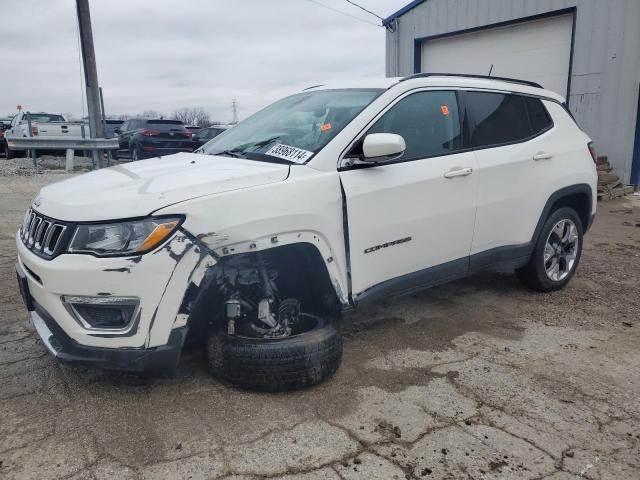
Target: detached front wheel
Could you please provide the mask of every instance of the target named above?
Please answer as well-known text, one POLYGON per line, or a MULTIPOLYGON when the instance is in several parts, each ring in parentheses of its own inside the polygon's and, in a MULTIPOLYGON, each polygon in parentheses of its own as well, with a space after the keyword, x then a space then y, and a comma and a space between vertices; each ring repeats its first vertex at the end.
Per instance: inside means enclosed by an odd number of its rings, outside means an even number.
POLYGON ((207 356, 211 373, 219 379, 244 389, 273 392, 294 390, 308 387, 320 383, 335 373, 341 363, 342 353, 342 341, 340 333, 334 322, 312 314, 300 313, 302 330, 290 336, 271 338, 259 338, 227 334, 223 332, 212 334, 209 338, 207 346, 207 356))

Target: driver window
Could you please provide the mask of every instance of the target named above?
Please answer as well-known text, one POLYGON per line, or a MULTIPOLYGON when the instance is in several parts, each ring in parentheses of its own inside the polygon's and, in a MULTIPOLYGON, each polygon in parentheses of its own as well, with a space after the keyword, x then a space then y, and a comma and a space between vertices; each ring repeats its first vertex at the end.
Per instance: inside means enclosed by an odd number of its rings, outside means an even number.
POLYGON ((462 149, 462 137, 457 98, 454 91, 424 91, 409 95, 398 102, 392 107, 371 127, 367 133, 392 133, 400 135, 405 139, 406 149, 404 153, 397 161, 407 161, 447 154, 462 149))

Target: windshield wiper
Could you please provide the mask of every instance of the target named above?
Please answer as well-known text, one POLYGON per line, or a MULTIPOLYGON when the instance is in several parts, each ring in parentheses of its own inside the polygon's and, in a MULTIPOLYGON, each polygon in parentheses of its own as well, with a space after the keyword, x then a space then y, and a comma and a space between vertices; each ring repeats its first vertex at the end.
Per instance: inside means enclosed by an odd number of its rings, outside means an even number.
POLYGON ((239 158, 244 158, 244 154, 251 153, 246 151, 251 148, 259 148, 265 146, 281 137, 281 135, 277 135, 257 142, 251 142, 239 145, 233 148, 225 150, 215 154, 227 154, 231 156, 235 156, 239 158), (243 155, 242 157, 238 155, 243 155))
POLYGON ((213 152, 208 154, 211 155, 217 155, 228 156, 236 158, 246 158, 246 157, 241 151, 237 151, 234 149, 230 149, 232 150, 225 150, 218 152, 213 152))
POLYGON ((281 136, 282 135, 278 135, 260 141, 246 144, 238 148, 245 152, 246 152, 246 149, 251 148, 258 148, 263 147, 267 145, 280 138, 281 136))
POLYGON ((246 150, 253 148, 253 149, 263 147, 273 142, 281 137, 281 135, 277 135, 257 142, 251 142, 240 145, 230 149, 223 150, 219 152, 213 152, 208 155, 221 155, 230 156, 236 158, 247 158, 246 153, 253 153, 246 150))

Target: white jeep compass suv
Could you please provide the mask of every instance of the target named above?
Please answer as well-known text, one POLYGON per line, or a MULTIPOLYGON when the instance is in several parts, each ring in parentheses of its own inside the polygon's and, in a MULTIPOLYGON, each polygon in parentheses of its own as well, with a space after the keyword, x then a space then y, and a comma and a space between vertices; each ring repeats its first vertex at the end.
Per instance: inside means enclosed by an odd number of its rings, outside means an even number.
POLYGON ((578 128, 560 96, 527 81, 458 75, 420 74, 348 87, 314 87, 278 101, 205 144, 196 153, 180 153, 92 172, 43 188, 27 212, 17 236, 19 286, 36 330, 51 353, 63 360, 116 369, 173 373, 185 341, 206 342, 210 369, 219 378, 242 387, 265 390, 286 390, 319 383, 338 369, 343 349, 336 322, 345 310, 489 269, 510 267, 527 286, 546 292, 565 287, 578 267, 583 239, 596 211, 596 169, 589 137, 578 128))

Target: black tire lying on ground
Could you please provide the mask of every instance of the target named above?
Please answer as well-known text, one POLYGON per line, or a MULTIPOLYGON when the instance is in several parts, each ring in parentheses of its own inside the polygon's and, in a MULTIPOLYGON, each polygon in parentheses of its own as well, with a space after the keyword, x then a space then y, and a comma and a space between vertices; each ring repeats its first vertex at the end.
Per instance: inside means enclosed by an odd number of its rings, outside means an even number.
POLYGON ((218 379, 244 389, 271 392, 296 390, 320 383, 335 373, 341 363, 342 353, 342 337, 334 322, 320 317, 313 316, 317 321, 313 329, 293 336, 269 339, 262 339, 228 335, 224 331, 209 336, 207 347, 207 357, 211 373, 218 379))

